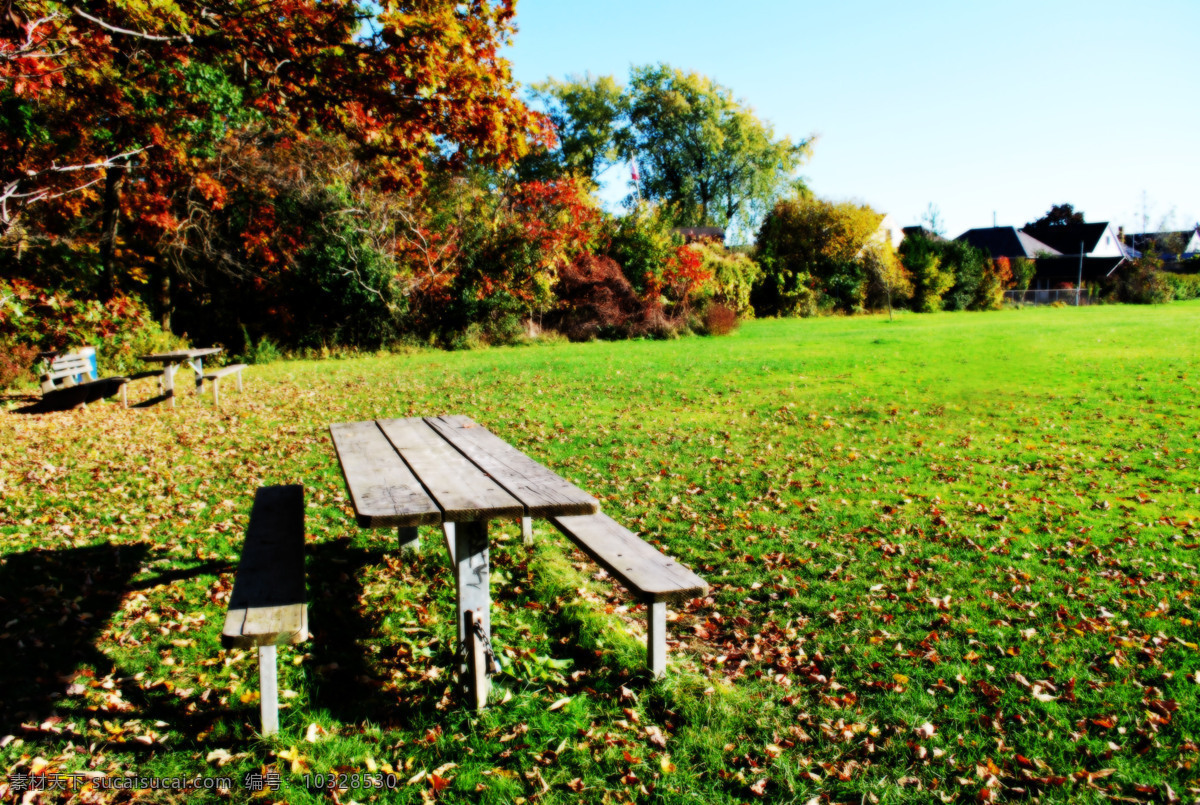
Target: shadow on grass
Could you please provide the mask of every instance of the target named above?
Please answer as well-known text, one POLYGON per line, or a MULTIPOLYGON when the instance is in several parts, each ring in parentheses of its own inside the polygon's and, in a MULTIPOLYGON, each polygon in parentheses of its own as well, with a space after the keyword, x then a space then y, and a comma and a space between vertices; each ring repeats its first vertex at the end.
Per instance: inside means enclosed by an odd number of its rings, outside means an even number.
MULTIPOLYGON (((395 551, 381 547, 373 550, 351 547, 348 538, 310 546, 309 587, 312 665, 316 670, 311 703, 345 724, 368 721, 382 727, 411 728, 413 724, 443 719, 445 689, 453 689, 451 708, 467 707, 467 696, 457 672, 459 662, 454 631, 453 599, 434 604, 432 588, 426 600, 408 602, 414 609, 435 608, 443 639, 422 647, 417 639, 383 639, 385 618, 394 613, 385 606, 362 604, 363 580, 370 566, 384 564, 395 551), (424 648, 433 649, 427 663, 444 670, 435 680, 407 676, 394 684, 389 672, 427 664, 413 655, 424 648)), ((571 667, 584 673, 565 672, 558 681, 505 674, 495 680, 499 686, 513 688, 543 688, 548 684, 563 695, 612 693, 624 685, 653 683, 648 674, 625 671, 609 651, 595 651, 579 645, 580 624, 564 612, 546 611, 547 640, 543 645, 554 660, 571 660, 571 667)), ((438 533, 423 531, 423 556, 413 561, 410 572, 420 576, 428 588, 447 583, 445 578, 436 579, 446 561, 438 533)), ((492 580, 493 601, 504 603, 502 609, 493 608, 493 635, 498 652, 503 650, 508 629, 506 612, 536 600, 529 590, 515 597, 492 580)))
POLYGON ((112 397, 119 393, 121 382, 114 379, 106 379, 69 387, 60 388, 54 391, 45 393, 40 399, 27 395, 20 395, 28 404, 14 410, 15 413, 28 414, 38 414, 69 410, 112 397))
MULTIPOLYGON (((147 690, 135 676, 140 669, 120 668, 105 652, 105 633, 127 593, 204 574, 215 575, 230 569, 226 562, 208 562, 186 569, 163 572, 143 581, 133 582, 147 556, 148 545, 104 545, 54 550, 35 549, 5 556, 0 566, 0 691, 0 733, 17 735, 29 741, 53 744, 79 735, 71 721, 101 719, 161 721, 190 739, 232 713, 226 708, 189 709, 184 701, 162 688, 147 690), (84 694, 95 694, 94 682, 101 682, 107 704, 88 708, 84 694)), ((157 752, 162 748, 134 741, 99 742, 99 747, 141 754, 157 752)))
MULTIPOLYGON (((384 726, 401 726, 413 714, 413 707, 404 705, 394 691, 384 690, 389 681, 380 678, 376 665, 367 656, 374 653, 370 647, 378 636, 387 613, 361 604, 362 580, 368 566, 385 563, 385 548, 371 550, 350 547, 350 539, 340 539, 311 546, 308 579, 312 662, 317 671, 312 694, 312 705, 326 709, 337 720, 350 723, 367 721, 384 726)), ((391 647, 381 646, 380 653, 388 652, 391 647)))

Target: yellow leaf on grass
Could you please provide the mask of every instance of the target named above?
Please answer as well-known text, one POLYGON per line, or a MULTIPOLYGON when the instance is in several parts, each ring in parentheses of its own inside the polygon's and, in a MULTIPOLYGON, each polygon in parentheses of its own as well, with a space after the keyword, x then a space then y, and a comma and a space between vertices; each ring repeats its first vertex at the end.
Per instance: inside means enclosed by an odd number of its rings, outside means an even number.
POLYGON ((287 760, 290 764, 290 770, 292 774, 301 774, 307 767, 307 760, 299 753, 297 748, 294 747, 289 749, 278 752, 277 757, 281 760, 287 760))

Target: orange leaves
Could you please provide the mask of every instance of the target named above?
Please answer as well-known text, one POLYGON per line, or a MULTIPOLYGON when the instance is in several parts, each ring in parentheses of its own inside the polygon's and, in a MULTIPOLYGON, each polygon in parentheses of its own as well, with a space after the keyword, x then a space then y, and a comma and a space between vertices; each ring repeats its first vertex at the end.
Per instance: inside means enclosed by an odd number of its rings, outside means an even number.
POLYGON ((213 210, 218 210, 225 206, 228 198, 228 194, 224 186, 212 176, 206 173, 200 173, 193 179, 193 184, 197 191, 213 210))

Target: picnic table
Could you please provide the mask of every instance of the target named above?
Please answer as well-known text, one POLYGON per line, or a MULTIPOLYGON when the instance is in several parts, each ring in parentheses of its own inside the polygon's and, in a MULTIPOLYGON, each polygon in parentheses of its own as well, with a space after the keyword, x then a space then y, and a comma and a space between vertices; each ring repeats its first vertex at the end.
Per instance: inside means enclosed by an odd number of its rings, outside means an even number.
POLYGON ((547 519, 648 604, 649 617, 648 653, 653 674, 660 675, 665 668, 666 601, 683 599, 707 589, 707 585, 692 573, 601 513, 597 500, 465 416, 389 419, 330 425, 330 431, 360 527, 397 527, 401 548, 419 548, 418 526, 441 525, 456 579, 460 668, 477 709, 484 707, 490 685, 488 677, 499 670, 491 641, 488 521, 500 518, 522 518, 528 536, 528 520, 547 519))
POLYGON ((171 400, 171 407, 175 407, 174 390, 174 379, 176 372, 186 364, 190 366, 195 373, 195 392, 200 393, 204 377, 202 364, 205 356, 213 355, 222 352, 220 347, 214 348, 188 349, 138 356, 141 361, 163 364, 160 381, 163 395, 171 400))

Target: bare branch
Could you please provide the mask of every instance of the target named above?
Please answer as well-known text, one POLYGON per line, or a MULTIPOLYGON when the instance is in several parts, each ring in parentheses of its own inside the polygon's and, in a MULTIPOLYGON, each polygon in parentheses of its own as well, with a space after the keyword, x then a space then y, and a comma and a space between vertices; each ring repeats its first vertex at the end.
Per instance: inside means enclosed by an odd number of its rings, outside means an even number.
POLYGON ((135 31, 118 27, 85 12, 77 6, 73 6, 73 11, 80 16, 112 32, 153 41, 174 41, 183 40, 190 44, 193 39, 188 35, 165 36, 150 34, 143 31, 135 31))
POLYGON ((135 149, 92 163, 63 166, 53 165, 41 171, 29 171, 25 177, 11 180, 0 191, 0 235, 7 233, 15 222, 21 210, 35 203, 53 200, 84 190, 100 182, 103 177, 98 177, 90 181, 65 189, 57 191, 47 187, 36 188, 26 192, 19 192, 21 184, 51 173, 71 173, 90 170, 113 169, 129 169, 129 165, 121 163, 128 158, 148 149, 144 147, 135 149))

